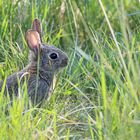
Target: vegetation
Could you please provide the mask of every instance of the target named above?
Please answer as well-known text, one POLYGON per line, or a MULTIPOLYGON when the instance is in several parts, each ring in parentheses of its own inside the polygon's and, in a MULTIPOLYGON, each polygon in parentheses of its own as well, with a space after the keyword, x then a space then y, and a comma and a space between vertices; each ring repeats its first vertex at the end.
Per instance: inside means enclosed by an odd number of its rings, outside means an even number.
MULTIPOLYGON (((38 18, 42 21, 43 35, 43 40, 48 43, 64 50, 69 55, 69 66, 58 75, 56 87, 49 101, 46 101, 41 108, 32 107, 25 109, 26 98, 19 98, 14 100, 12 105, 9 105, 9 99, 4 98, 2 89, 0 96, 0 139, 4 140, 15 139, 34 139, 69 140, 99 140, 138 140, 140 137, 140 77, 140 22, 140 5, 139 1, 125 0, 52 0, 33 0, 29 1, 25 0, 0 0, 0 80, 4 80, 9 75, 23 68, 28 62, 28 48, 24 39, 25 32, 29 29, 34 18, 38 18)), ((27 89, 23 92, 27 95, 27 89)), ((27 85, 25 84, 24 90, 27 85)))

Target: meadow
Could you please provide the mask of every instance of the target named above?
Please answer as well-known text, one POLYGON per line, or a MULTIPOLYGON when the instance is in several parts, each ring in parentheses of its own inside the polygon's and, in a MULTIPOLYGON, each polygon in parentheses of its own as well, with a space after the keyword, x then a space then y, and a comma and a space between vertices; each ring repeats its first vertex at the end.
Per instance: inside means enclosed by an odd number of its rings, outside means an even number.
MULTIPOLYGON (((9 75, 25 67, 28 62, 28 55, 29 51, 25 39, 25 33, 30 27, 35 17, 41 20, 43 33, 43 41, 60 48, 68 54, 69 58, 69 65, 59 73, 57 77, 57 83, 51 98, 43 104, 41 108, 31 107, 25 110, 25 103, 27 99, 23 97, 15 99, 12 105, 9 105, 10 100, 3 96, 3 89, 0 94, 0 140, 54 140, 139 140, 140 136, 140 49, 140 1, 136 0, 49 0, 0 0, 0 80, 4 80, 9 75)), ((27 95, 27 90, 24 90, 25 95, 27 95)))

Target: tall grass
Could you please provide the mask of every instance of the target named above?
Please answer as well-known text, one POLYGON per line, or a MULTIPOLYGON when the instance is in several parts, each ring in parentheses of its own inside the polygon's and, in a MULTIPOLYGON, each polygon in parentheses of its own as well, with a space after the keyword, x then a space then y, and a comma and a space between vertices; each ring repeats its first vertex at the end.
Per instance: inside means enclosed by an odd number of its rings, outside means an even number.
POLYGON ((54 139, 59 139, 88 140, 92 139, 99 140, 125 139, 127 140, 131 139, 138 140, 140 137, 139 129, 140 130, 140 82, 140 56, 139 52, 140 48, 139 26, 140 10, 139 1, 125 0, 101 0, 97 1, 91 0, 63 0, 59 1, 47 0, 18 1, 0 0, 0 75, 0 80, 4 80, 9 75, 23 68, 28 62, 28 49, 24 37, 25 32, 29 29, 34 18, 38 18, 42 21, 43 35, 43 40, 48 43, 64 50, 69 56, 69 66, 61 72, 57 77, 57 84, 50 100, 45 102, 41 108, 31 107, 25 110, 27 90, 26 82, 21 90, 25 96, 19 98, 15 98, 11 106, 9 99, 3 97, 3 89, 0 94, 0 139, 54 139))

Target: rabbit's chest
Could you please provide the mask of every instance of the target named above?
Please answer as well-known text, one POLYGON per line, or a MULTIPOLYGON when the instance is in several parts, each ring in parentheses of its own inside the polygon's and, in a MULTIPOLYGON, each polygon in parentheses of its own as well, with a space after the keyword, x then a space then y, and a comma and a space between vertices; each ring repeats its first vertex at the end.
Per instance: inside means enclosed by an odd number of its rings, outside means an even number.
POLYGON ((28 86, 28 92, 30 99, 31 97, 32 102, 36 101, 34 102, 38 103, 41 102, 45 99, 47 99, 50 95, 53 89, 52 86, 52 79, 50 83, 50 78, 49 81, 47 79, 45 80, 41 78, 38 79, 38 80, 34 78, 30 78, 28 86))

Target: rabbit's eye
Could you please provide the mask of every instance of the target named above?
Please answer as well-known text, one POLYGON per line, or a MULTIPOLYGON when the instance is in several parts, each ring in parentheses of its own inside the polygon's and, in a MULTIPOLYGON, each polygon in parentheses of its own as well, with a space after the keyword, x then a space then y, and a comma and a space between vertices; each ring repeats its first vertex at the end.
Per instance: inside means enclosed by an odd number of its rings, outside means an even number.
POLYGON ((48 56, 52 59, 57 59, 58 57, 59 56, 55 53, 52 53, 48 56))

